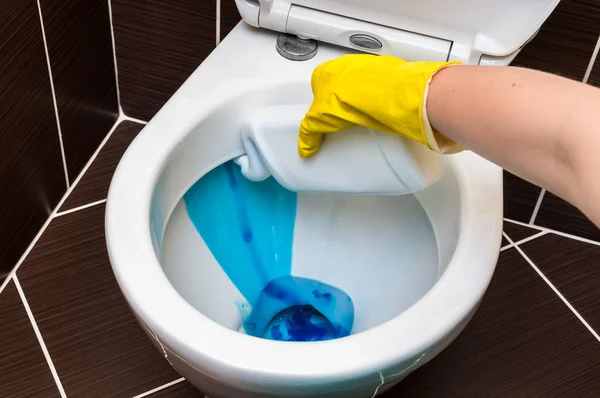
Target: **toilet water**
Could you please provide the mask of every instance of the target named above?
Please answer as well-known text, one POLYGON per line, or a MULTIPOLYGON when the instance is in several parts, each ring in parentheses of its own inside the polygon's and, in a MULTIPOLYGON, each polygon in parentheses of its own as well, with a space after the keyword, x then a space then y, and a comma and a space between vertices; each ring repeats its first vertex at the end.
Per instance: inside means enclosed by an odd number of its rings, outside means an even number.
POLYGON ((272 177, 262 182, 252 182, 243 177, 238 167, 232 162, 227 162, 213 170, 199 180, 184 196, 186 211, 195 228, 222 269, 250 305, 251 311, 246 315, 241 307, 245 333, 274 340, 297 341, 315 341, 343 337, 350 334, 354 319, 354 308, 351 298, 344 292, 330 285, 311 279, 292 276, 292 250, 297 201, 297 194, 282 187, 272 177))

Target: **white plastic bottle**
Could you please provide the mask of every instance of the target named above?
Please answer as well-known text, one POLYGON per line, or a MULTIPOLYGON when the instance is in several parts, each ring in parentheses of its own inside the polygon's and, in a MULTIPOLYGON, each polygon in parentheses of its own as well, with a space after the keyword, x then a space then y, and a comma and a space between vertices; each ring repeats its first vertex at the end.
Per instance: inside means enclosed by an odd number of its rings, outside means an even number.
POLYGON ((281 185, 290 190, 300 192, 401 195, 415 192, 426 188, 441 178, 443 171, 443 156, 430 150, 422 144, 397 136, 374 131, 363 127, 355 127, 333 134, 327 134, 321 148, 314 157, 307 159, 300 158, 297 151, 297 139, 299 124, 307 110, 307 106, 299 105, 283 105, 263 109, 252 115, 242 133, 242 138, 246 153, 235 160, 245 177, 254 181, 261 181, 272 175, 281 185))

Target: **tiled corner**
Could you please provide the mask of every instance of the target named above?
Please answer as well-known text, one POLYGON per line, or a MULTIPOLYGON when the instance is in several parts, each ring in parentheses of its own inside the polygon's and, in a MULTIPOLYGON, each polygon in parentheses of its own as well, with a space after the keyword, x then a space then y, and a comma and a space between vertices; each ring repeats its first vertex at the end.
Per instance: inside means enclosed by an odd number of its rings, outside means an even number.
POLYGON ((122 0, 112 0, 113 24, 115 39, 121 107, 127 116, 149 121, 216 46, 216 1, 181 0, 177 1, 151 0, 138 1, 122 0))
POLYGON ((108 4, 107 1, 70 0, 66 1, 40 0, 46 38, 56 97, 66 161, 70 181, 73 182, 117 119, 119 114, 108 4))
POLYGON ((595 330, 600 333, 600 246, 578 241, 553 234, 547 234, 521 246, 526 254, 595 330))
POLYGON ((229 32, 236 26, 241 19, 240 15, 235 4, 235 0, 220 0, 221 7, 220 20, 220 36, 221 40, 226 37, 229 32))
POLYGON ((151 343, 137 323, 123 297, 112 272, 106 249, 104 234, 104 205, 99 205, 62 216, 54 219, 19 269, 17 274, 38 326, 68 397, 131 397, 180 378, 151 343))
POLYGON ((0 318, 3 325, 0 329, 0 396, 10 398, 28 398, 33 397, 60 398, 60 394, 52 375, 49 367, 14 283, 11 281, 5 288, 0 297, 0 318))
POLYGON ((544 24, 536 38, 525 47, 513 62, 513 66, 521 66, 540 70, 564 76, 579 81, 583 79, 600 33, 600 3, 596 0, 562 0, 544 24))
POLYGON ((535 224, 552 229, 593 240, 600 242, 600 230, 581 212, 575 207, 553 194, 546 192, 535 220, 535 224))
POLYGON ((501 253, 495 275, 480 307, 463 333, 444 351, 429 363, 417 370, 383 397, 439 398, 472 397, 594 397, 600 388, 600 343, 585 327, 515 249, 511 248, 501 253))
POLYGON ((64 211, 95 202, 106 198, 107 196, 112 176, 122 156, 129 145, 145 125, 129 121, 123 121, 114 130, 110 138, 101 150, 89 168, 59 210, 64 211))
POLYGON ((35 236, 67 189, 64 173, 59 139, 41 27, 36 2, 28 0, 0 0, 0 111, 0 242, 0 285, 35 236))
POLYGON ((541 191, 541 188, 534 185, 504 170, 504 217, 517 221, 528 223, 532 216, 541 191))
POLYGON ((512 241, 516 243, 520 241, 535 235, 541 232, 540 230, 533 227, 529 227, 506 221, 505 221, 503 225, 503 230, 508 236, 512 241))

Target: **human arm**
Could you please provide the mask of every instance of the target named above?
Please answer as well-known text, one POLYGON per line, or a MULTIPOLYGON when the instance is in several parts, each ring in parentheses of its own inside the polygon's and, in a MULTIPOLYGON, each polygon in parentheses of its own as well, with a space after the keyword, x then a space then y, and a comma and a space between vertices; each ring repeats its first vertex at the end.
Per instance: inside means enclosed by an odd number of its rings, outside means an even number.
POLYGON ((600 162, 600 90, 561 77, 522 68, 455 65, 428 63, 406 63, 398 58, 365 56, 344 56, 316 69, 312 81, 315 100, 301 125, 299 137, 299 152, 302 157, 312 156, 320 144, 321 132, 335 132, 355 123, 415 139, 440 152, 447 152, 455 142, 475 152, 510 171, 553 192, 572 203, 585 213, 596 225, 600 225, 600 183, 597 178, 600 162))
POLYGON ((600 90, 562 77, 527 69, 510 67, 457 66, 443 69, 434 76, 430 84, 427 100, 427 115, 432 126, 435 130, 517 175, 547 189, 575 205, 591 219, 596 225, 600 225, 600 90))

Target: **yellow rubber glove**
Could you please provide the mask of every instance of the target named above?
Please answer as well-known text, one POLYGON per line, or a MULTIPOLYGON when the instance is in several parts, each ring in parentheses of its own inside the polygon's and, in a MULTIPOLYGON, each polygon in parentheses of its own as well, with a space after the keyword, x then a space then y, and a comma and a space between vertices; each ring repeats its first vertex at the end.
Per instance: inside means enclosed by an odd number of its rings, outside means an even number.
POLYGON ((357 125, 388 133, 404 136, 417 141, 440 153, 454 153, 463 149, 456 143, 433 131, 427 118, 425 106, 429 82, 435 73, 445 67, 460 62, 408 62, 396 57, 359 54, 344 56, 324 63, 317 67, 313 73, 311 81, 314 99, 311 107, 301 123, 298 140, 298 152, 301 157, 306 158, 313 156, 318 150, 322 142, 324 134, 336 132, 357 125))

